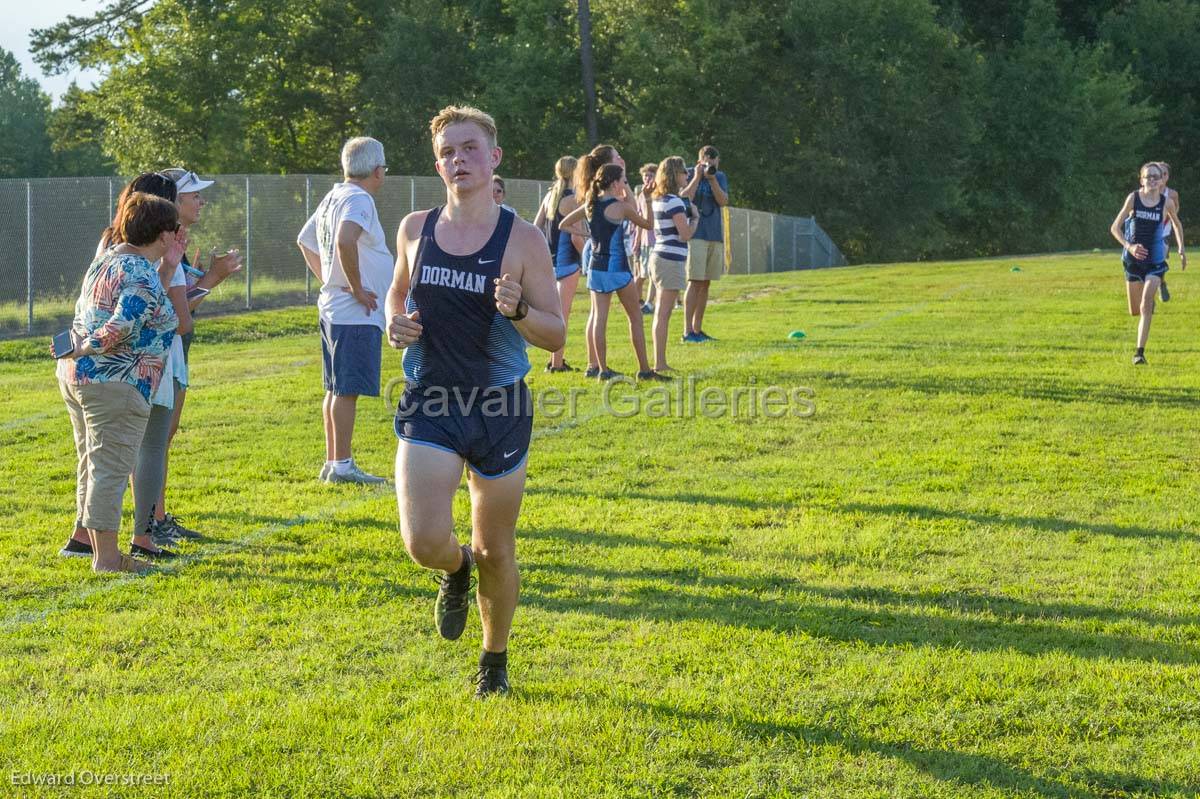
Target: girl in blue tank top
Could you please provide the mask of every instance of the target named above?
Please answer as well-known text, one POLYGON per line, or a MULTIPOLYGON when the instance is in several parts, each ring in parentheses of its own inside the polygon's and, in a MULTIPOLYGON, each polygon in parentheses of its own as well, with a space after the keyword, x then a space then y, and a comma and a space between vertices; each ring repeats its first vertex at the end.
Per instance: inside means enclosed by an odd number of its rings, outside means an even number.
POLYGON ((650 230, 654 222, 639 214, 627 183, 623 166, 614 163, 600 167, 585 194, 584 204, 563 218, 562 229, 567 231, 578 230, 578 223, 586 217, 590 228, 589 235, 592 247, 588 267, 588 285, 592 299, 592 324, 589 328, 589 350, 595 354, 599 379, 608 380, 621 375, 607 367, 606 327, 612 295, 616 294, 628 318, 631 340, 639 367, 638 380, 670 380, 650 368, 645 349, 644 317, 641 311, 641 300, 634 282, 625 246, 623 223, 627 220, 644 229, 650 230))
POLYGON ((1180 254, 1183 255, 1183 231, 1173 206, 1169 204, 1162 190, 1163 171, 1157 162, 1144 164, 1140 172, 1141 189, 1128 195, 1123 207, 1110 227, 1110 232, 1123 248, 1122 260, 1126 279, 1128 307, 1130 314, 1139 318, 1136 347, 1132 362, 1136 365, 1146 364, 1144 352, 1155 307, 1155 299, 1168 268, 1166 261, 1166 222, 1170 224, 1180 244, 1180 254))
MULTIPOLYGON (((563 156, 556 161, 555 170, 556 179, 539 208, 534 223, 547 237, 553 263, 562 314, 565 322, 569 322, 570 312, 579 279, 581 267, 580 249, 576 246, 575 237, 560 229, 561 222, 565 215, 577 207, 572 181, 578 160, 570 156, 563 156)), ((552 353, 544 371, 551 372, 562 372, 575 371, 565 360, 565 348, 552 353)))

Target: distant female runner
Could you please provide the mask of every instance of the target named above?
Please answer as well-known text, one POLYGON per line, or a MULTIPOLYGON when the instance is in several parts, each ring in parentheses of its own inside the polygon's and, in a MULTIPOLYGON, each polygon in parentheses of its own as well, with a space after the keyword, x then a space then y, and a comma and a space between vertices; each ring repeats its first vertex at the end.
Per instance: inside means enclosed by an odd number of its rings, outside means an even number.
POLYGON ((1143 165, 1140 171, 1141 189, 1130 194, 1110 228, 1111 235, 1122 245, 1129 313, 1139 317, 1136 348, 1132 364, 1142 365, 1147 363, 1144 353, 1155 306, 1155 298, 1168 268, 1166 242, 1167 228, 1165 223, 1169 222, 1177 240, 1182 269, 1186 269, 1182 227, 1175 212, 1162 191, 1163 172, 1158 164, 1152 162, 1143 165))

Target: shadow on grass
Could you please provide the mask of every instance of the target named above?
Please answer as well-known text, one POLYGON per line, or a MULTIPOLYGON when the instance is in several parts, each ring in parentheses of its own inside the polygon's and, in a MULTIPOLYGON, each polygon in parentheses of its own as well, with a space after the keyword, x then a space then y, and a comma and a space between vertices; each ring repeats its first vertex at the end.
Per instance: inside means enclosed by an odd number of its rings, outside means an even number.
POLYGON ((732 542, 731 537, 723 534, 700 534, 686 538, 654 538, 646 536, 589 530, 579 530, 561 527, 547 527, 549 528, 518 529, 517 536, 519 553, 520 542, 525 539, 550 542, 559 541, 582 547, 595 546, 610 548, 650 548, 662 550, 680 550, 705 555, 726 554, 728 545, 732 542))
POLYGON ((1198 537, 1196 533, 1186 530, 1167 530, 1143 527, 1083 522, 1052 517, 1012 515, 997 513, 959 510, 948 510, 929 506, 904 503, 890 503, 874 504, 858 502, 836 504, 832 509, 836 511, 855 512, 877 515, 913 517, 919 519, 949 519, 967 521, 981 525, 1012 526, 1058 533, 1069 533, 1078 531, 1121 538, 1156 539, 1175 541, 1194 541, 1198 537))
MULTIPOLYGON (((835 513, 865 513, 874 515, 911 517, 918 519, 967 521, 978 525, 1023 527, 1057 533, 1083 532, 1120 538, 1157 539, 1172 541, 1195 541, 1200 535, 1187 530, 1173 530, 1088 522, 1044 516, 1028 516, 939 508, 931 506, 903 503, 874 504, 858 502, 850 502, 831 505, 813 504, 813 508, 835 513)), ((637 500, 662 503, 682 503, 703 506, 722 506, 754 510, 773 510, 783 508, 787 503, 751 498, 689 492, 662 494, 636 490, 612 491, 588 491, 559 486, 544 485, 527 488, 527 495, 559 496, 593 500, 616 501, 637 500)))
POLYGON ((903 761, 916 770, 944 782, 1060 799, 1076 799, 1138 795, 1191 795, 1199 786, 1155 779, 1132 774, 1086 771, 1082 778, 1088 787, 1077 787, 1030 773, 993 756, 946 749, 924 747, 905 742, 892 742, 830 727, 683 710, 673 706, 648 703, 636 703, 647 712, 661 719, 669 725, 683 719, 693 722, 714 724, 734 729, 745 737, 757 740, 766 746, 775 747, 782 736, 809 746, 838 746, 853 756, 874 755, 903 761))
POLYGON ((640 570, 636 572, 571 564, 541 564, 527 571, 522 590, 522 603, 554 612, 587 613, 616 620, 699 621, 793 635, 799 633, 830 640, 879 646, 925 646, 986 652, 1013 651, 1032 656, 1058 652, 1096 660, 1124 659, 1158 663, 1192 665, 1200 662, 1199 648, 1121 634, 1077 630, 1059 623, 1063 618, 1105 618, 1103 610, 1057 605, 1039 606, 1033 603, 998 603, 995 609, 977 597, 963 596, 964 608, 955 608, 955 594, 928 598, 882 591, 870 602, 889 602, 900 607, 864 607, 855 589, 829 589, 779 577, 704 576, 697 570, 640 570), (995 612, 999 618, 969 618, 960 613, 995 612), (604 586, 590 589, 584 583, 596 581, 604 586))
POLYGON ((698 505, 720 505, 753 510, 769 510, 781 508, 781 502, 749 498, 687 492, 673 492, 669 494, 660 494, 635 490, 609 491, 585 490, 552 485, 532 485, 526 489, 526 496, 558 496, 592 500, 615 501, 626 501, 631 499, 667 503, 680 503, 698 505))
POLYGON ((936 609, 955 613, 988 614, 1005 621, 1021 623, 1027 620, 1048 621, 1063 619, 1117 623, 1131 621, 1167 628, 1195 626, 1198 630, 1195 637, 1200 641, 1200 614, 1192 613, 1172 615, 1136 610, 1125 610, 1093 605, 1057 602, 1040 603, 968 591, 909 592, 883 588, 853 588, 837 589, 810 587, 804 590, 835 600, 936 609))
POLYGON ((1043 400, 1068 404, 1077 403, 1113 405, 1136 407, 1153 405, 1191 409, 1200 409, 1200 393, 1193 390, 1139 387, 1134 389, 1106 384, 1020 382, 1011 375, 999 375, 994 378, 942 377, 929 375, 908 379, 879 376, 853 376, 843 375, 825 375, 822 387, 844 388, 866 391, 911 391, 931 395, 966 395, 994 398, 1000 396, 1008 396, 1022 399, 1043 400))

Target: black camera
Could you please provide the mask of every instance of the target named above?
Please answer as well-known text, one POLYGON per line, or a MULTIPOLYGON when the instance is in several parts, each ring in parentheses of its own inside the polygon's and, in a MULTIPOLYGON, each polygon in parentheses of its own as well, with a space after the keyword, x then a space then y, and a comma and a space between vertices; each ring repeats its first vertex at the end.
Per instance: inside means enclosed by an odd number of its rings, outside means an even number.
POLYGON ((709 163, 705 163, 701 165, 701 171, 702 175, 707 176, 715 175, 717 171, 715 166, 709 163))

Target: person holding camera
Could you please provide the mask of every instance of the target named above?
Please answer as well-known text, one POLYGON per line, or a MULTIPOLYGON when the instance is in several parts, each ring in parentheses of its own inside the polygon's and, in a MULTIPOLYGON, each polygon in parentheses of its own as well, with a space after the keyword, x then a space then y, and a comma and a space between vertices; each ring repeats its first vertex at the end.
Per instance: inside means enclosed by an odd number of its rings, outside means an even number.
POLYGON ((714 340, 703 331, 702 325, 711 282, 720 279, 724 271, 724 235, 721 208, 728 205, 728 179, 719 168, 720 157, 717 148, 711 145, 700 148, 697 166, 688 171, 688 183, 678 195, 693 202, 699 214, 699 220, 694 237, 689 241, 686 266, 688 283, 684 299, 685 325, 683 342, 698 343, 714 340))

